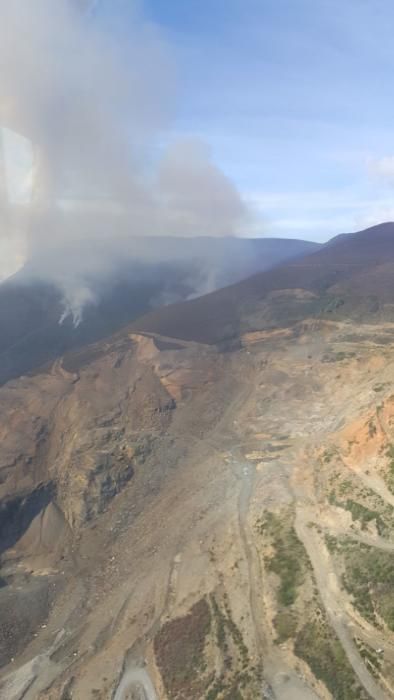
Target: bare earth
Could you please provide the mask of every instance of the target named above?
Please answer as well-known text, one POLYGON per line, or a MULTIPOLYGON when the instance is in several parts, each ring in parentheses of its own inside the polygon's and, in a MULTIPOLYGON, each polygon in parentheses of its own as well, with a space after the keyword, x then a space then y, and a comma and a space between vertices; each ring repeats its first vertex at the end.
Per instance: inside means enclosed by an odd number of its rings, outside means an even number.
POLYGON ((3 531, 1 577, 6 584, 0 588, 1 639, 1 697, 7 700, 108 700, 129 700, 273 698, 280 700, 394 698, 394 595, 383 579, 363 585, 353 561, 394 551, 394 491, 390 489, 388 453, 394 434, 394 356, 391 342, 379 342, 378 337, 394 339, 394 325, 380 327, 339 322, 305 321, 282 333, 245 334, 241 349, 221 353, 213 346, 144 334, 121 334, 90 354, 78 353, 41 373, 10 382, 0 390, 0 497, 26 526, 3 531), (320 659, 330 658, 331 648, 338 664, 338 688, 331 688, 320 659), (7 613, 10 603, 25 594, 19 619, 7 613), (317 659, 311 658, 305 647, 315 647, 317 659), (184 649, 175 646, 184 633, 184 649), (314 645, 303 641, 314 632, 314 645))

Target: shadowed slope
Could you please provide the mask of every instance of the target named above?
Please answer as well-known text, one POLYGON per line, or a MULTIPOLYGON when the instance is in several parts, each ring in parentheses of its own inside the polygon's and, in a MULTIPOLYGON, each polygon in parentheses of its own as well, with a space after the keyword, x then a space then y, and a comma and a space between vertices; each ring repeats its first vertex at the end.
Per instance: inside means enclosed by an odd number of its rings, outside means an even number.
POLYGON ((124 266, 111 281, 100 280, 92 285, 98 301, 86 307, 82 324, 75 328, 70 318, 58 325, 64 309, 60 292, 53 285, 29 281, 28 274, 35 274, 28 269, 0 285, 0 384, 28 372, 68 351, 108 336, 152 308, 208 292, 248 276, 257 270, 267 269, 283 261, 317 248, 318 244, 304 241, 277 239, 158 239, 152 238, 135 241, 135 255, 137 262, 124 266))
MULTIPOLYGON (((254 316, 261 302, 284 290, 293 290, 293 294, 302 290, 312 295, 315 300, 310 305, 300 304, 293 321, 305 317, 305 309, 311 314, 337 313, 352 316, 362 314, 390 313, 390 309, 384 306, 394 301, 394 224, 386 223, 358 233, 338 236, 317 251, 265 272, 259 273, 250 278, 201 298, 155 311, 136 322, 134 326, 140 330, 160 333, 164 335, 211 343, 223 341, 238 335, 240 331, 253 329, 253 321, 248 321, 248 316, 254 316)), ((280 315, 276 318, 271 316, 272 325, 280 325, 280 315)), ((291 306, 289 296, 287 300, 288 312, 291 306)), ((284 320, 290 321, 287 313, 284 320)))

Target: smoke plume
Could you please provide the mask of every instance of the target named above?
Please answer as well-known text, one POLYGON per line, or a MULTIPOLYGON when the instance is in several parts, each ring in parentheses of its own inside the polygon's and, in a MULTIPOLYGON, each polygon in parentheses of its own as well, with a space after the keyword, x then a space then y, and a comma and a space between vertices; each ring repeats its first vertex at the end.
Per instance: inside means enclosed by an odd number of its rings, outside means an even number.
POLYGON ((78 318, 84 304, 91 302, 97 293, 97 279, 106 280, 116 273, 118 265, 142 256, 157 259, 167 254, 155 237, 154 250, 149 248, 149 236, 217 236, 238 234, 247 213, 238 192, 229 180, 215 165, 206 146, 194 140, 173 141, 163 150, 176 112, 176 79, 171 50, 156 27, 145 21, 136 3, 119 4, 111 0, 96 3, 96 12, 87 12, 92 3, 73 0, 0 0, 0 126, 20 135, 30 152, 30 167, 24 178, 24 202, 14 203, 10 194, 15 186, 9 155, 3 146, 0 176, 0 250, 8 250, 11 239, 26 251, 26 274, 55 283, 65 294, 65 311, 78 318))

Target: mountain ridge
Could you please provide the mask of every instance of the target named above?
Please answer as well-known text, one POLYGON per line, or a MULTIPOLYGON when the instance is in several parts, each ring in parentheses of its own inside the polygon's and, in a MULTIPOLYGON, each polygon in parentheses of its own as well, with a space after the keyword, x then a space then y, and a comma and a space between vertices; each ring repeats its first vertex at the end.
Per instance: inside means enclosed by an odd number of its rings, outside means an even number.
POLYGON ((0 285, 0 384, 11 378, 24 374, 40 365, 52 360, 70 350, 106 337, 153 307, 166 304, 177 299, 185 299, 212 287, 223 286, 233 279, 239 279, 258 269, 275 265, 283 259, 301 254, 304 249, 315 249, 319 245, 304 241, 278 239, 165 239, 153 238, 148 241, 144 238, 135 244, 137 261, 131 265, 124 264, 112 279, 100 282, 92 280, 93 293, 98 302, 85 307, 83 322, 75 329, 71 316, 59 325, 64 309, 62 294, 53 284, 33 280, 37 271, 28 267, 0 285))
MULTIPOLYGON (((325 306, 329 305, 331 296, 339 301, 342 288, 341 283, 348 278, 347 291, 352 291, 349 280, 354 281, 358 275, 379 267, 393 265, 394 273, 394 224, 388 223, 372 227, 354 234, 343 234, 331 240, 320 249, 296 260, 277 266, 274 270, 255 274, 251 277, 236 284, 214 292, 208 296, 165 308, 160 315, 154 311, 135 322, 134 327, 142 331, 148 331, 205 342, 219 342, 232 337, 240 326, 240 320, 245 311, 245 306, 251 306, 260 302, 270 294, 281 290, 302 289, 318 295, 322 301, 321 307, 311 305, 311 313, 325 313, 325 306), (193 329, 193 324, 198 327, 193 329)), ((386 303, 394 299, 394 288, 386 282, 391 273, 390 269, 380 281, 378 276, 375 282, 375 296, 383 295, 386 303)), ((335 310, 340 315, 342 303, 335 310)), ((341 312, 351 313, 349 306, 341 312)), ((364 307, 364 311, 370 316, 370 311, 364 307)))

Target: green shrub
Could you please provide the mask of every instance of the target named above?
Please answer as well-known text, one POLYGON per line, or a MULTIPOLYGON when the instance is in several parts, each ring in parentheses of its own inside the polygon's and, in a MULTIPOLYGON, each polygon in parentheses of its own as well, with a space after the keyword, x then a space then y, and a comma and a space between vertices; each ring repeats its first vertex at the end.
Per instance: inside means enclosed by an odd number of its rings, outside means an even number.
POLYGON ((323 616, 318 620, 308 621, 298 634, 296 639, 294 648, 295 654, 304 660, 309 666, 317 679, 322 681, 336 700, 367 700, 368 696, 360 686, 355 676, 352 668, 339 641, 323 616))

